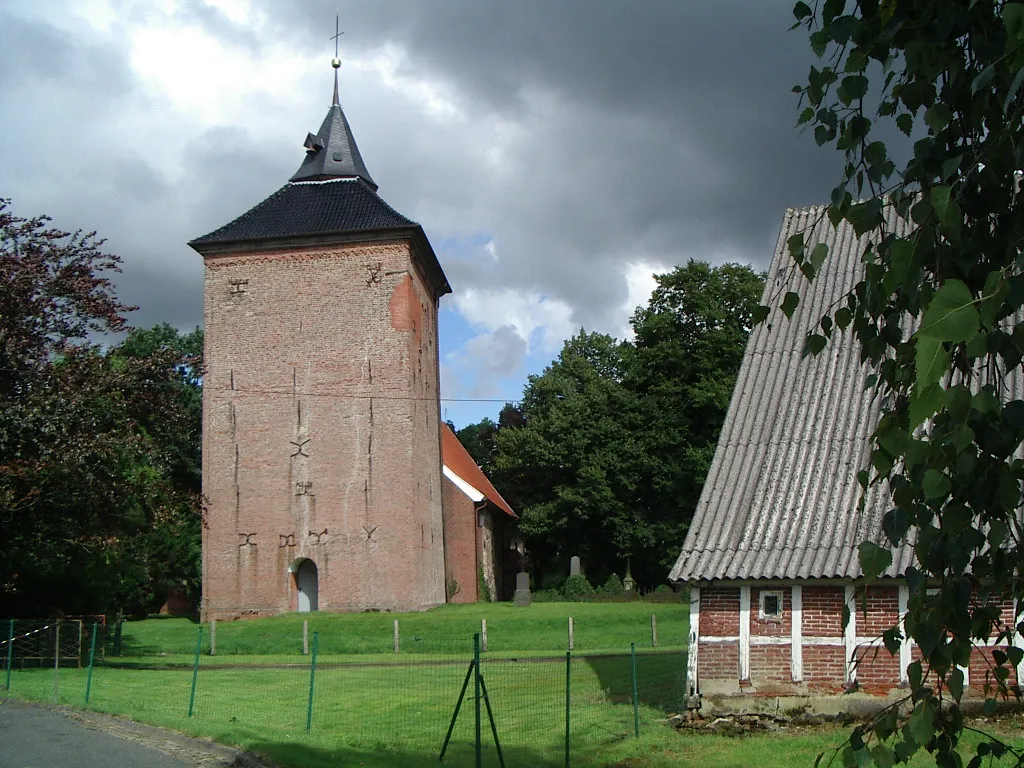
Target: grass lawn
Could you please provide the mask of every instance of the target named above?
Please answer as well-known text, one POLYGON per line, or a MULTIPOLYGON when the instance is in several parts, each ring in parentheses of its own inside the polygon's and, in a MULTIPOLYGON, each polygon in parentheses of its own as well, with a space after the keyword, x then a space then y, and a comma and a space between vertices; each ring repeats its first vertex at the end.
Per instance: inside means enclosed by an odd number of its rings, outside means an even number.
MULTIPOLYGON (((169 670, 96 669, 90 708, 251 749, 287 768, 333 768, 342 764, 372 767, 435 765, 465 670, 459 665, 388 666, 326 669, 318 675, 311 732, 305 732, 308 673, 301 670, 259 669, 209 670, 200 672, 194 718, 186 717, 191 672, 169 670)), ((850 728, 801 728, 736 737, 676 731, 664 723, 672 690, 648 685, 640 709, 641 738, 633 738, 633 710, 629 700, 629 674, 626 664, 604 669, 583 658, 572 663, 572 761, 578 768, 664 768, 693 765, 707 768, 812 766, 817 755, 842 744, 850 728)), ((564 666, 548 662, 505 662, 486 663, 483 667, 507 766, 558 766, 564 764, 564 666)), ((473 765, 473 701, 467 698, 443 764, 461 768, 473 765)), ((15 671, 11 695, 43 701, 52 700, 53 670, 15 671)), ((60 702, 81 705, 85 682, 84 670, 60 670, 60 702)), ((996 727, 1000 735, 1022 744, 1020 725, 1005 721, 996 727)), ((485 765, 496 766, 498 760, 484 721, 485 765)), ((964 755, 972 753, 978 737, 965 734, 964 755)), ((921 753, 909 765, 920 768, 934 764, 921 753)), ((1008 760, 984 764, 1010 766, 1008 760)))
MULTIPOLYGON (((656 615, 659 649, 684 650, 688 631, 688 607, 682 603, 537 603, 525 609, 507 603, 446 605, 425 612, 407 613, 289 614, 267 619, 218 622, 216 630, 216 658, 205 657, 202 663, 302 663, 302 622, 308 619, 310 635, 319 633, 319 652, 324 661, 351 661, 353 656, 381 661, 393 659, 393 621, 399 620, 402 654, 472 654, 472 636, 481 630, 481 619, 487 620, 488 652, 496 656, 548 656, 564 653, 567 648, 567 620, 573 616, 576 652, 625 652, 633 641, 640 651, 651 648, 651 614, 656 615)), ((122 638, 122 661, 146 663, 192 663, 199 624, 184 618, 155 618, 124 623, 122 638)), ((209 651, 209 625, 204 626, 203 651, 209 651)))
MULTIPOLYGON (((850 729, 821 728, 732 737, 676 731, 665 723, 684 693, 687 608, 681 604, 550 604, 518 609, 504 604, 448 606, 417 614, 319 614, 217 623, 217 656, 204 656, 198 679, 192 718, 188 714, 197 623, 182 619, 152 619, 124 625, 124 662, 185 662, 186 668, 153 669, 101 666, 94 670, 89 708, 251 749, 288 768, 419 766, 435 765, 472 656, 472 635, 486 617, 490 651, 482 657, 482 670, 507 766, 564 766, 567 617, 575 618, 577 647, 570 669, 572 763, 580 768, 658 768, 683 765, 707 767, 812 765, 817 755, 843 742, 850 729), (304 617, 319 635, 320 648, 310 731, 306 731, 310 682, 309 658, 301 656, 301 628, 304 617), (392 621, 398 618, 402 632, 402 653, 391 653, 392 621), (638 710, 634 714, 631 642, 636 642, 638 710), (659 647, 651 648, 650 613, 658 615, 659 647), (639 719, 640 737, 634 738, 634 715, 639 719)), ((473 689, 470 685, 444 763, 460 768, 473 765, 473 689)), ((54 670, 14 668, 10 696, 47 702, 54 700, 54 670)), ((86 669, 60 668, 57 700, 63 704, 84 707, 86 669)), ((485 765, 498 765, 484 712, 485 765)), ((1001 734, 1020 741, 1021 732, 1014 723, 1001 723, 1001 734)), ((967 735, 965 748, 970 752, 978 739, 967 735)), ((920 754, 910 765, 932 764, 920 754)))
MULTIPOLYGON (((90 708, 254 749, 289 767, 338 765, 340 754, 378 755, 370 765, 435 763, 467 674, 467 659, 442 663, 331 666, 317 669, 311 732, 306 732, 310 671, 301 667, 288 669, 245 667, 199 671, 193 718, 188 717, 192 670, 148 670, 99 667, 93 671, 90 708)), ((511 765, 557 765, 564 754, 566 660, 487 660, 481 664, 498 734, 511 765)), ((630 738, 634 728, 630 655, 597 655, 573 660, 571 667, 571 734, 575 756, 630 738)), ((673 734, 663 723, 681 695, 686 656, 677 651, 642 655, 637 660, 640 726, 673 734)), ((471 764, 473 754, 473 693, 472 682, 453 734, 446 763, 459 766, 471 764)), ((10 695, 37 701, 53 701, 54 670, 34 669, 13 672, 10 695)), ((59 671, 58 702, 83 707, 87 671, 70 667, 59 671)), ((485 741, 492 744, 485 720, 485 741)))

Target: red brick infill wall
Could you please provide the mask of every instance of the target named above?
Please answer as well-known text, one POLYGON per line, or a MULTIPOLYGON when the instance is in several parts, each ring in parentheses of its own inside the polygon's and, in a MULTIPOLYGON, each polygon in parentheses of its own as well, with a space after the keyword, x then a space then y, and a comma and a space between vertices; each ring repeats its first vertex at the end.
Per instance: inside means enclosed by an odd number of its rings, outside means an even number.
MULTIPOLYGON (((900 668, 920 656, 916 646, 909 644, 894 657, 884 646, 881 635, 900 620, 900 587, 896 584, 873 585, 866 590, 838 584, 799 584, 799 623, 795 625, 793 583, 744 586, 717 585, 700 588, 697 621, 699 629, 696 670, 700 690, 739 691, 776 695, 812 692, 843 692, 854 680, 861 691, 882 694, 899 687, 906 676, 900 668), (761 594, 765 589, 782 594, 782 616, 769 616, 761 613, 761 594), (843 626, 844 607, 849 599, 852 618, 848 629, 843 626), (741 615, 741 604, 749 605, 745 629, 741 615), (748 679, 741 679, 745 652, 748 679), (793 633, 799 629, 801 641, 794 646, 793 633), (749 603, 745 603, 740 594, 748 589, 749 603)), ((979 694, 987 681, 991 684, 991 648, 975 648, 967 672, 970 688, 979 694)), ((1012 604, 1003 605, 1003 622, 1013 622, 1012 604)), ((1010 684, 1016 684, 1016 671, 1011 669, 1010 684)))

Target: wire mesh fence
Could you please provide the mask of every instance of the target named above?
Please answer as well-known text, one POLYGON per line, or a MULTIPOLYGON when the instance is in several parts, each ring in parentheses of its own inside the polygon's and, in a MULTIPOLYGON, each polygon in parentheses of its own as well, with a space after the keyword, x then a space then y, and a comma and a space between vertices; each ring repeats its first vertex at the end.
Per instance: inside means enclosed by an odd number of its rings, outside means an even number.
POLYGON ((313 741, 320 745, 409 754, 436 761, 443 753, 446 764, 477 764, 494 765, 568 765, 573 755, 637 735, 646 729, 663 726, 682 708, 685 692, 686 651, 625 648, 620 652, 516 657, 480 652, 480 634, 436 638, 420 653, 375 647, 359 656, 336 652, 347 647, 345 639, 312 631, 288 658, 267 654, 210 655, 216 642, 206 627, 196 627, 190 657, 177 648, 165 653, 165 664, 154 663, 161 652, 137 648, 145 662, 127 665, 117 657, 90 652, 93 628, 81 622, 61 622, 68 652, 42 639, 52 630, 18 623, 11 662, 5 662, 5 695, 88 707, 180 729, 216 733, 226 740, 247 744, 313 741))

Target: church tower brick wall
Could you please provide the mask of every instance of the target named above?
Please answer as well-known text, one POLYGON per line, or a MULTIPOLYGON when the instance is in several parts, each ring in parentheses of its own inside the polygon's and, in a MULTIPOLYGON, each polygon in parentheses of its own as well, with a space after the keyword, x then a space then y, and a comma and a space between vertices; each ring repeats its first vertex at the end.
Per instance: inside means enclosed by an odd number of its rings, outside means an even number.
POLYGON ((438 293, 422 270, 415 237, 375 237, 359 242, 268 249, 257 246, 205 251, 205 348, 203 470, 207 506, 203 546, 203 612, 205 619, 275 614, 299 608, 297 568, 305 558, 316 564, 318 610, 415 610, 445 601, 437 331, 438 293))

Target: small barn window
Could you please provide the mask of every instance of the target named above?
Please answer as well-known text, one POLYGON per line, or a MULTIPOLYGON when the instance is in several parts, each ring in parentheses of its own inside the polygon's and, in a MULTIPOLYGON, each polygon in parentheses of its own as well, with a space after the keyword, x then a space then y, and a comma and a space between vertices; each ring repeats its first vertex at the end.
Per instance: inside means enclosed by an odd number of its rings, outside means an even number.
POLYGON ((783 614, 783 595, 782 591, 774 591, 762 590, 760 593, 759 617, 762 619, 781 619, 783 614))

